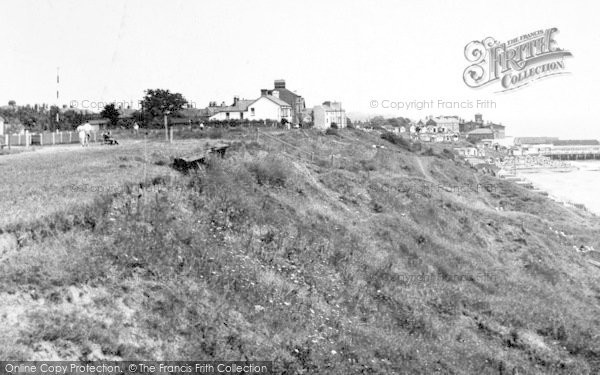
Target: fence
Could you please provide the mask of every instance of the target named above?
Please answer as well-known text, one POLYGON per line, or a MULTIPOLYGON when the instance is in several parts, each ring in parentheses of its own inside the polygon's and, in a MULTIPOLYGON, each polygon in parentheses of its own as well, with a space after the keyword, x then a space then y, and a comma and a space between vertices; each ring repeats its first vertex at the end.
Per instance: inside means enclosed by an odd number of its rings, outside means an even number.
MULTIPOLYGON (((39 145, 41 146, 48 145, 79 143, 78 133, 72 131, 70 132, 54 132, 32 133, 27 132, 18 134, 7 134, 3 136, 0 136, 0 143, 7 147, 7 145, 14 146, 20 146, 39 145)), ((92 132, 90 141, 95 142, 99 139, 96 132, 92 132)))

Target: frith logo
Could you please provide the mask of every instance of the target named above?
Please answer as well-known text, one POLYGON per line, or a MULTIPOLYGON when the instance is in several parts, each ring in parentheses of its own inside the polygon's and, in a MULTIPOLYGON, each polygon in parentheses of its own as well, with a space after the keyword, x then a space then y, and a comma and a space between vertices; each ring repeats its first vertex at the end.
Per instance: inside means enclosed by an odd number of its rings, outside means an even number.
POLYGON ((465 69, 463 76, 464 81, 469 87, 478 88, 491 84, 498 81, 502 87, 498 92, 511 90, 522 87, 533 81, 546 77, 568 73, 565 69, 564 58, 573 56, 570 52, 559 48, 554 38, 558 31, 557 27, 529 33, 502 43, 491 37, 486 38, 481 41, 473 41, 466 45, 464 53, 467 60, 472 64, 465 69))

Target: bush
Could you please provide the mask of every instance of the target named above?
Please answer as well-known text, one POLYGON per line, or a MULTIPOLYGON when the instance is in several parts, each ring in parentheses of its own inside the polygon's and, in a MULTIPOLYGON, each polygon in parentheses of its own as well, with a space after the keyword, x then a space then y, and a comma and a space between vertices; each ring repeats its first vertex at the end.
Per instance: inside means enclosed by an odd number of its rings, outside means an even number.
POLYGON ((386 140, 391 143, 399 146, 407 150, 411 151, 411 146, 410 142, 403 138, 393 133, 389 132, 386 132, 381 135, 382 139, 386 140))
POLYGON ((284 187, 289 175, 288 167, 281 159, 265 159, 253 162, 248 165, 248 170, 255 175, 258 184, 279 187, 284 187))
POLYGON ((339 128, 337 124, 338 123, 332 122, 330 126, 332 129, 337 129, 339 128))
POLYGON ((327 135, 336 135, 337 137, 338 133, 337 128, 328 128, 325 133, 327 135))
POLYGON ((221 129, 215 128, 213 128, 209 130, 207 134, 208 138, 215 139, 222 138, 223 136, 223 132, 221 129))

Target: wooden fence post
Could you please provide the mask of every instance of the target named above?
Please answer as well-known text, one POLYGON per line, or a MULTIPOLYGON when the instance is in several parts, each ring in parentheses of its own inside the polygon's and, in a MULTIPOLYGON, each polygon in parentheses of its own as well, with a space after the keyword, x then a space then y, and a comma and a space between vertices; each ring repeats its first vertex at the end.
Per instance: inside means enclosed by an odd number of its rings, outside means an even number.
POLYGON ((52 133, 52 143, 54 146, 56 142, 55 141, 55 133, 52 133))
POLYGON ((72 132, 69 132, 69 143, 72 143, 72 132))

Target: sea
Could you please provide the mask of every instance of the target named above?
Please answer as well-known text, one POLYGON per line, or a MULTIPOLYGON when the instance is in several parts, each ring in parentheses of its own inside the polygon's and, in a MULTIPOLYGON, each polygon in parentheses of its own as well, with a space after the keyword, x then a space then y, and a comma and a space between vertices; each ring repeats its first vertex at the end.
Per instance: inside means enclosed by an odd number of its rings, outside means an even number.
POLYGON ((548 193, 550 197, 565 202, 582 204, 590 211, 600 216, 600 196, 599 192, 600 182, 600 160, 587 160, 585 161, 570 161, 569 163, 578 169, 567 172, 559 172, 546 169, 542 169, 531 172, 517 172, 517 175, 531 182, 535 187, 548 193))

